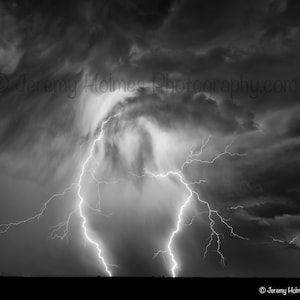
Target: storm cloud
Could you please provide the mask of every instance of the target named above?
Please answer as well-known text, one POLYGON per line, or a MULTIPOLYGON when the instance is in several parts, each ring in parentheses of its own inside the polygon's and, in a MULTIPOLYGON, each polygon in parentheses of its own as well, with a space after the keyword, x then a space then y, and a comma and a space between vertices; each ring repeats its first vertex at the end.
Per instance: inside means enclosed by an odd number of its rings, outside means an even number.
MULTIPOLYGON (((299 68, 300 6, 297 0, 214 1, 190 0, 151 1, 131 0, 98 1, 2 0, 0 4, 0 159, 1 171, 0 180, 1 196, 0 223, 18 222, 36 214, 51 196, 62 191, 77 179, 83 162, 107 118, 120 114, 119 118, 113 118, 103 133, 103 143, 99 143, 94 152, 101 170, 91 168, 86 176, 84 193, 90 197, 89 205, 94 204, 100 189, 103 208, 111 217, 99 217, 95 211, 89 211, 89 223, 94 233, 104 241, 102 246, 108 260, 120 267, 115 271, 118 276, 168 276, 168 260, 164 254, 153 260, 153 254, 163 247, 175 221, 174 217, 186 192, 175 178, 160 181, 143 176, 146 169, 162 172, 178 169, 192 151, 201 151, 201 161, 184 168, 184 175, 192 182, 205 181, 194 189, 241 234, 250 240, 235 240, 221 223, 216 226, 225 235, 222 248, 228 259, 228 270, 220 267, 218 257, 212 250, 204 261, 205 243, 210 234, 204 205, 195 202, 184 221, 195 220, 176 238, 176 254, 180 259, 181 276, 298 276, 299 242, 289 243, 300 231, 299 174, 300 121, 299 110, 300 73, 299 68), (97 89, 108 78, 123 84, 121 88, 102 92, 97 89), (228 153, 211 164, 212 159, 224 151, 228 153), (102 181, 121 180, 104 186, 102 181), (203 149, 203 144, 209 136, 209 141, 203 149), (94 177, 103 184, 97 185, 94 177)), ((40 220, 13 227, 0 236, 0 272, 15 275, 99 275, 99 268, 94 263, 92 249, 85 250, 80 234, 79 216, 74 213, 68 225, 69 242, 48 239, 50 228, 64 221, 70 212, 76 208, 76 189, 71 189, 54 201, 40 220)))

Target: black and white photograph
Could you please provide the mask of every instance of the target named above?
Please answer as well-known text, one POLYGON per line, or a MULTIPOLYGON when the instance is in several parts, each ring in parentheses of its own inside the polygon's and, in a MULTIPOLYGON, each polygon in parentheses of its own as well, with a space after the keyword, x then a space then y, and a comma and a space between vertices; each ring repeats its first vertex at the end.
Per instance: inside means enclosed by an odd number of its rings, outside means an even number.
MULTIPOLYGON (((0 0, 0 278, 32 277, 96 278, 100 281, 109 278, 156 278, 162 281, 195 280, 201 286, 201 279, 256 278, 300 278, 300 1, 294 0, 79 0, 0 0)), ((268 281, 255 290, 255 294, 300 295, 300 285, 268 281)))

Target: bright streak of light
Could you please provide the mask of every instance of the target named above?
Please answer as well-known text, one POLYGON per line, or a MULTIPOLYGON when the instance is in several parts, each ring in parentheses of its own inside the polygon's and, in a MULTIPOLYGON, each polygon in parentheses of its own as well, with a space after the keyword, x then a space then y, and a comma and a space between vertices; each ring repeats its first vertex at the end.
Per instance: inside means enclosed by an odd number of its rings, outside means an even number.
MULTIPOLYGON (((85 239, 97 252, 98 258, 104 268, 106 274, 111 278, 112 274, 110 267, 117 266, 109 264, 104 257, 99 243, 91 235, 88 225, 88 219, 85 213, 85 207, 98 213, 103 216, 109 216, 102 213, 100 204, 101 200, 99 185, 103 184, 108 185, 113 184, 117 184, 121 181, 125 181, 125 179, 120 179, 112 181, 101 181, 97 179, 95 174, 96 170, 99 166, 99 162, 93 156, 97 145, 102 139, 106 125, 113 119, 120 117, 120 112, 110 117, 102 122, 99 134, 93 141, 88 155, 81 167, 81 171, 77 182, 72 184, 60 194, 55 194, 44 204, 39 213, 23 221, 9 223, 0 225, 0 234, 5 233, 13 227, 27 223, 31 221, 38 220, 42 217, 53 200, 59 197, 65 197, 66 193, 76 187, 77 189, 77 196, 79 201, 76 208, 70 213, 66 221, 62 222, 57 225, 50 228, 50 238, 54 239, 57 238, 64 240, 67 236, 69 231, 69 224, 72 217, 75 213, 79 213, 81 221, 81 225, 85 239), (85 201, 83 193, 83 182, 84 176, 89 173, 92 178, 98 185, 98 207, 94 208, 85 201), (93 161, 96 168, 88 169, 88 165, 93 161)), ((194 198, 206 206, 210 229, 211 233, 204 253, 204 259, 208 252, 214 241, 216 242, 216 251, 220 258, 221 265, 225 266, 225 258, 221 249, 221 241, 224 235, 217 232, 216 227, 217 221, 225 226, 229 231, 231 236, 244 240, 248 239, 235 233, 234 228, 229 224, 229 220, 223 218, 217 210, 212 209, 209 203, 201 199, 199 194, 191 187, 208 182, 205 180, 201 180, 193 182, 187 182, 184 175, 184 169, 194 163, 213 164, 219 159, 225 156, 236 157, 244 157, 246 154, 233 153, 228 150, 232 146, 233 141, 227 146, 224 151, 210 160, 203 160, 200 158, 211 139, 211 136, 203 140, 201 148, 196 154, 193 148, 178 171, 170 171, 166 173, 155 174, 146 169, 143 175, 130 174, 139 178, 149 176, 158 179, 163 179, 172 176, 176 178, 187 192, 187 197, 181 205, 177 214, 175 229, 172 231, 168 240, 166 250, 157 252, 154 256, 155 257, 162 253, 168 253, 171 262, 170 271, 172 277, 176 277, 179 269, 179 264, 174 251, 174 243, 175 239, 184 226, 191 226, 194 219, 188 224, 184 224, 183 219, 194 198)), ((242 206, 239 206, 228 209, 237 209, 242 208, 242 206)), ((294 243, 297 237, 289 243, 294 243)))
MULTIPOLYGON (((84 212, 84 205, 88 206, 91 210, 91 208, 84 199, 82 191, 83 179, 86 173, 90 172, 93 176, 94 180, 96 180, 93 171, 87 169, 88 164, 93 160, 98 164, 93 155, 97 144, 102 139, 105 127, 111 120, 120 117, 120 113, 111 116, 106 120, 102 122, 100 132, 93 142, 88 156, 82 165, 80 175, 77 183, 73 183, 66 189, 62 193, 53 195, 50 199, 45 202, 41 209, 39 213, 27 219, 17 222, 13 222, 5 224, 0 224, 0 234, 4 234, 13 227, 19 226, 32 221, 38 220, 42 217, 53 200, 59 197, 65 197, 66 193, 71 190, 75 187, 77 187, 77 194, 79 201, 77 208, 72 211, 69 215, 66 221, 62 222, 57 225, 50 228, 50 238, 53 239, 58 238, 63 240, 67 237, 69 230, 69 224, 72 216, 77 212, 79 212, 79 215, 82 221, 81 224, 83 231, 84 237, 97 252, 98 257, 100 261, 104 267, 106 274, 110 277, 113 275, 109 267, 117 267, 116 265, 112 265, 107 263, 102 253, 101 248, 99 244, 91 235, 87 227, 87 218, 84 212)), ((97 181, 98 184, 112 184, 116 182, 103 182, 97 181)), ((100 209, 100 198, 99 201, 99 209, 92 209, 96 210, 103 215, 100 209)))
POLYGON ((217 210, 212 209, 209 203, 201 199, 199 194, 190 187, 193 185, 208 182, 205 180, 200 180, 196 182, 187 182, 184 177, 184 168, 188 165, 194 163, 192 162, 213 164, 217 160, 226 155, 233 157, 237 156, 242 158, 246 154, 233 153, 228 150, 232 146, 233 142, 228 145, 223 152, 219 154, 211 160, 201 160, 200 157, 203 153, 204 149, 208 144, 211 138, 209 137, 203 141, 200 151, 195 154, 192 148, 189 155, 182 165, 179 171, 171 171, 164 173, 155 174, 146 169, 144 174, 139 177, 150 176, 157 179, 163 179, 174 175, 187 191, 188 196, 181 206, 177 215, 177 219, 175 227, 170 236, 167 243, 167 250, 160 250, 154 254, 154 258, 163 253, 168 253, 171 263, 170 272, 173 278, 175 278, 179 268, 179 264, 174 254, 173 245, 175 238, 182 229, 184 216, 190 204, 195 196, 197 200, 206 206, 208 210, 208 216, 210 223, 209 225, 211 232, 208 243, 205 249, 204 258, 207 256, 208 251, 212 244, 215 237, 217 246, 216 251, 220 258, 221 265, 225 266, 225 258, 221 250, 221 237, 223 237, 223 233, 218 233, 215 228, 216 222, 213 217, 215 217, 224 225, 229 229, 231 236, 244 240, 248 240, 248 239, 235 233, 234 228, 229 224, 229 220, 224 219, 217 210))

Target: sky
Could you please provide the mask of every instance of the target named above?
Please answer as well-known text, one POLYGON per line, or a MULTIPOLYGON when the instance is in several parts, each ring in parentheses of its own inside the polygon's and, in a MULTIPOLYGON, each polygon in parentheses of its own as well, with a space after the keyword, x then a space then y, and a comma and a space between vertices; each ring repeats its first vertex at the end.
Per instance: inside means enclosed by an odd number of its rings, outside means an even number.
POLYGON ((14 276, 108 276, 103 263, 97 256, 97 249, 84 234, 84 226, 92 239, 97 242, 113 276, 172 276, 172 267, 176 259, 175 276, 183 277, 298 277, 300 268, 300 216, 299 191, 300 106, 298 102, 300 87, 299 57, 300 43, 300 2, 295 0, 210 1, 194 0, 146 1, 138 0, 112 1, 0 0, 0 168, 0 274, 14 276), (180 218, 180 227, 171 243, 172 257, 168 244, 180 218), (191 189, 193 194, 181 217, 180 210, 189 196, 191 189), (219 262, 224 255, 225 265, 219 262))

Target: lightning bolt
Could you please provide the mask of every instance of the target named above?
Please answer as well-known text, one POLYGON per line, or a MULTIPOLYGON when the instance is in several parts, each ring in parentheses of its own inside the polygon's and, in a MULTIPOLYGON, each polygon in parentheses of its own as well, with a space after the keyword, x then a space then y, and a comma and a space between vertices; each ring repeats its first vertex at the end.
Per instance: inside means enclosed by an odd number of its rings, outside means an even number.
POLYGON ((213 218, 216 218, 224 225, 228 228, 231 236, 244 240, 248 240, 248 239, 235 233, 234 228, 228 223, 229 221, 222 217, 220 213, 216 210, 212 209, 209 203, 201 199, 199 193, 192 189, 193 185, 208 182, 205 180, 200 180, 196 182, 187 182, 184 176, 184 171, 185 167, 195 162, 200 163, 212 164, 217 160, 226 155, 233 157, 237 156, 240 157, 245 156, 245 154, 235 153, 230 152, 229 149, 232 145, 234 141, 227 145, 224 151, 211 160, 201 160, 200 157, 202 155, 205 148, 208 144, 212 136, 210 136, 203 140, 201 148, 199 152, 195 153, 193 147, 190 151, 190 154, 181 166, 180 171, 170 171, 165 173, 155 174, 144 168, 144 174, 139 177, 150 176, 157 179, 169 178, 171 176, 176 177, 186 190, 188 194, 187 198, 180 207, 177 218, 175 229, 172 231, 167 243, 167 250, 160 250, 153 256, 156 257, 162 253, 168 253, 171 263, 170 272, 173 278, 175 278, 179 268, 179 264, 174 253, 173 244, 176 237, 181 231, 183 226, 184 226, 183 221, 184 216, 194 197, 201 203, 207 207, 208 211, 209 224, 211 232, 204 254, 204 259, 207 255, 208 251, 212 244, 215 237, 217 246, 216 251, 220 258, 221 265, 225 266, 225 258, 221 250, 221 237, 223 237, 223 233, 218 233, 215 228, 216 222, 213 218))
POLYGON ((297 239, 298 241, 299 236, 294 237, 289 243, 292 244, 296 242, 297 239))
POLYGON ((24 220, 0 225, 0 234, 3 234, 7 232, 13 227, 19 226, 35 220, 39 220, 43 216, 54 199, 60 197, 64 198, 68 191, 72 190, 75 186, 77 189, 77 196, 79 200, 77 207, 69 215, 66 221, 62 222, 57 225, 50 228, 50 238, 54 239, 56 238, 63 239, 67 237, 69 229, 69 224, 72 217, 75 213, 79 213, 81 220, 81 224, 84 236, 86 240, 96 251, 100 262, 104 267, 106 273, 110 278, 112 274, 110 267, 117 267, 116 265, 108 264, 102 253, 100 245, 91 235, 87 226, 88 221, 84 211, 84 205, 91 209, 96 211, 103 215, 100 208, 100 194, 98 188, 98 193, 99 199, 98 208, 91 208, 84 198, 82 190, 83 180, 86 173, 90 173, 92 177, 98 184, 114 184, 119 182, 119 180, 112 181, 110 182, 97 180, 95 176, 95 169, 87 169, 88 164, 92 161, 95 161, 97 166, 99 165, 97 161, 93 156, 98 142, 102 140, 104 132, 105 126, 113 119, 120 117, 120 113, 111 116, 102 122, 98 136, 94 140, 91 146, 90 151, 88 156, 82 165, 80 175, 77 183, 73 183, 61 193, 54 195, 46 201, 39 212, 35 215, 24 220))
POLYGON ((71 190, 74 186, 78 186, 76 185, 78 184, 72 183, 69 187, 65 189, 62 193, 53 195, 53 196, 46 201, 39 212, 35 215, 24 220, 16 222, 13 222, 5 224, 1 224, 0 227, 0 234, 3 234, 9 231, 12 227, 16 227, 27 223, 36 220, 40 220, 40 219, 45 213, 49 206, 56 198, 60 197, 64 198, 67 192, 71 190))
POLYGON ((244 206, 239 205, 237 206, 227 208, 227 210, 241 210, 245 208, 244 206))
POLYGON ((293 240, 287 241, 286 241, 272 237, 270 238, 272 238, 272 242, 277 243, 283 244, 294 245, 296 241, 297 239, 298 241, 299 236, 295 236, 295 237, 291 239, 293 240))
POLYGON ((102 254, 102 251, 98 242, 93 239, 89 233, 89 232, 86 225, 87 223, 87 219, 85 215, 84 216, 84 211, 83 206, 85 202, 82 193, 82 183, 84 176, 86 172, 86 168, 90 161, 94 159, 93 153, 94 153, 97 143, 102 139, 104 131, 105 126, 113 119, 121 116, 120 112, 110 117, 101 124, 101 129, 99 134, 97 138, 93 141, 89 155, 85 161, 82 166, 80 175, 79 177, 77 194, 79 199, 80 199, 78 206, 79 212, 79 214, 82 220, 82 226, 85 238, 97 251, 99 260, 101 261, 103 265, 108 276, 111 278, 112 274, 109 268, 109 265, 102 254))
MULTIPOLYGON (((35 220, 39 220, 45 213, 52 202, 56 199, 60 197, 64 198, 69 191, 76 188, 78 202, 75 209, 71 212, 66 220, 50 228, 50 238, 55 239, 55 238, 64 239, 68 236, 70 219, 77 213, 81 220, 81 226, 85 240, 87 241, 97 254, 99 261, 104 268, 106 274, 110 277, 112 276, 111 267, 118 267, 107 262, 102 252, 99 242, 92 236, 88 227, 88 219, 85 213, 85 207, 95 211, 104 216, 110 216, 104 214, 101 210, 101 197, 99 187, 102 184, 108 185, 115 184, 127 179, 118 179, 111 181, 101 181, 97 179, 95 174, 99 164, 94 155, 97 145, 102 139, 106 125, 113 119, 120 117, 120 112, 110 117, 102 122, 98 135, 93 141, 87 157, 82 165, 79 177, 77 182, 72 184, 61 193, 53 195, 50 199, 46 201, 39 212, 35 215, 23 221, 9 223, 0 225, 0 234, 5 233, 12 228, 35 220), (83 180, 86 174, 90 174, 92 179, 98 184, 98 204, 97 208, 92 208, 84 198, 83 191, 83 180), (90 162, 94 162, 94 168, 87 169, 90 162)), ((202 200, 198 192, 193 189, 193 186, 207 183, 207 180, 201 180, 192 182, 188 182, 185 178, 184 173, 185 168, 194 163, 209 164, 213 164, 224 156, 236 157, 242 157, 246 154, 234 153, 228 151, 234 142, 234 140, 226 146, 224 151, 210 160, 203 160, 200 158, 211 139, 211 135, 202 141, 202 145, 199 151, 195 153, 195 148, 191 149, 189 154, 179 170, 156 174, 144 168, 144 175, 130 174, 136 177, 150 176, 156 179, 163 179, 172 176, 178 180, 187 192, 188 196, 182 204, 177 214, 176 224, 168 239, 166 250, 156 252, 155 257, 161 253, 168 253, 171 262, 170 271, 172 277, 176 277, 179 269, 179 264, 174 251, 174 241, 184 226, 192 226, 194 219, 188 224, 184 224, 184 219, 187 210, 194 199, 205 205, 208 209, 203 213, 207 213, 211 232, 204 254, 204 259, 206 256, 215 239, 216 243, 216 251, 220 258, 220 263, 225 267, 225 258, 222 252, 221 246, 221 242, 224 235, 216 230, 217 221, 226 226, 229 231, 231 236, 248 241, 248 239, 235 233, 234 228, 227 222, 231 221, 226 219, 216 210, 211 208, 210 204, 206 201, 202 200)))

